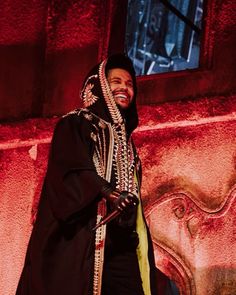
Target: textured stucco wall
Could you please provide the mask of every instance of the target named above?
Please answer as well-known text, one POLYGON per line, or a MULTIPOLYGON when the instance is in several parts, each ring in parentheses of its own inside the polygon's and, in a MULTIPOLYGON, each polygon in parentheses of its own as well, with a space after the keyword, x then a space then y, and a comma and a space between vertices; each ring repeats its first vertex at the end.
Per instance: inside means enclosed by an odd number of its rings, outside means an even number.
MULTIPOLYGON (((56 0, 52 1, 44 0, 31 1, 27 0, 12 0, 10 1, 0 1, 0 62, 1 66, 0 85, 0 120, 18 119, 46 116, 60 115, 78 106, 79 100, 80 87, 87 72, 102 57, 115 52, 123 50, 125 17, 124 11, 128 0, 94 0, 80 1, 56 0)), ((200 67, 196 70, 190 70, 160 75, 155 75, 139 78, 139 102, 145 104, 190 98, 199 98, 203 96, 229 95, 236 92, 235 79, 236 59, 234 59, 236 39, 236 2, 232 0, 212 0, 206 2, 206 10, 204 14, 200 67)))
POLYGON ((144 123, 137 134, 137 142, 144 165, 143 170, 143 196, 146 210, 146 214, 154 244, 157 266, 175 281, 183 294, 199 295, 236 294, 236 237, 235 233, 236 219, 236 172, 235 168, 236 160, 236 118, 234 108, 235 102, 233 98, 228 105, 211 101, 205 104, 198 104, 197 110, 192 108, 195 104, 185 104, 169 105, 164 108, 146 107, 141 110, 142 115, 146 114, 144 123), (177 115, 180 105, 185 109, 179 115, 179 120, 174 122, 164 122, 158 125, 153 114, 160 115, 159 119, 164 116, 177 115), (209 108, 213 110, 216 107, 211 116, 205 117, 209 108), (224 113, 227 108, 231 109, 230 113, 224 113), (188 114, 188 120, 183 117, 188 114))
POLYGON ((40 192, 47 162, 48 150, 55 119, 45 120, 29 120, 24 122, 1 125, 0 130, 1 137, 0 144, 0 239, 0 294, 9 295, 13 295, 15 291, 16 286, 21 270, 24 259, 26 247, 32 227, 32 220, 34 215, 34 211, 40 192))
MULTIPOLYGON (((235 174, 236 142, 235 136, 236 110, 236 97, 231 97, 227 99, 219 97, 211 100, 202 99, 194 102, 185 102, 168 103, 161 106, 144 106, 139 108, 140 118, 140 125, 135 134, 135 138, 143 164, 143 185, 142 190, 146 215, 150 226, 155 248, 157 266, 169 276, 176 281, 183 294, 232 294, 236 293, 235 278, 236 271, 235 242, 235 188, 236 178, 235 174)), ((0 294, 13 295, 19 278, 32 225, 32 221, 40 192, 45 171, 50 140, 53 128, 57 119, 38 119, 16 123, 1 125, 0 130, 1 137, 0 146, 1 165, 0 170, 0 221, 0 294)))

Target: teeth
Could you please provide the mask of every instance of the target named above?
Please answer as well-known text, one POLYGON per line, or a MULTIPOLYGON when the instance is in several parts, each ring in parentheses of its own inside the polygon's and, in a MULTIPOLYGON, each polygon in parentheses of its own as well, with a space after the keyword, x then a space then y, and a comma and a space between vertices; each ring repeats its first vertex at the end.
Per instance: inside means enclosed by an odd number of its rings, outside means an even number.
POLYGON ((123 94, 118 94, 114 96, 117 96, 115 97, 127 99, 127 96, 123 94))

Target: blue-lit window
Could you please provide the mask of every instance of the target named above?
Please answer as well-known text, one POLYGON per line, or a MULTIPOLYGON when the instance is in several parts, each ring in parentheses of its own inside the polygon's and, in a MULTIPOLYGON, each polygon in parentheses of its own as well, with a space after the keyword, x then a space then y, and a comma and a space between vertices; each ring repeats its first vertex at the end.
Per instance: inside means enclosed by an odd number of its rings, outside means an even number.
POLYGON ((148 75, 158 73, 177 71, 188 69, 193 69, 199 67, 200 45, 200 36, 203 11, 203 0, 128 0, 128 11, 126 31, 126 40, 125 49, 128 55, 133 61, 137 75, 148 75))

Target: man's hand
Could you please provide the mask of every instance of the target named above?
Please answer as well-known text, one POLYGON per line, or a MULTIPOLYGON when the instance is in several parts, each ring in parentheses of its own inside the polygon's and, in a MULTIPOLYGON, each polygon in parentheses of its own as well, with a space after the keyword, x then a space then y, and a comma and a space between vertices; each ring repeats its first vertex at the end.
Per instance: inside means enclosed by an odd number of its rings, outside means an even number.
POLYGON ((133 194, 128 192, 129 191, 124 191, 120 192, 120 191, 116 189, 114 191, 109 185, 105 185, 102 189, 101 191, 101 195, 107 200, 110 205, 112 210, 119 210, 120 212, 125 211, 129 208, 133 207, 138 205, 139 201, 137 197, 133 194))
MULTIPOLYGON (((109 223, 112 220, 117 217, 123 212, 128 213, 129 209, 133 209, 134 207, 138 205, 139 201, 137 197, 133 194, 126 191, 113 190, 110 186, 111 185, 107 184, 102 189, 100 193, 107 201, 109 204, 111 208, 112 212, 110 213, 101 220, 93 229, 93 231, 94 231, 102 225, 109 223)), ((118 220, 118 224, 121 225, 122 221, 123 220, 118 220)), ((127 222, 126 225, 127 227, 127 222)))
POLYGON ((115 203, 116 209, 117 209, 122 212, 123 211, 127 210, 129 208, 137 206, 139 202, 138 198, 133 194, 126 191, 122 191, 119 196, 115 203))

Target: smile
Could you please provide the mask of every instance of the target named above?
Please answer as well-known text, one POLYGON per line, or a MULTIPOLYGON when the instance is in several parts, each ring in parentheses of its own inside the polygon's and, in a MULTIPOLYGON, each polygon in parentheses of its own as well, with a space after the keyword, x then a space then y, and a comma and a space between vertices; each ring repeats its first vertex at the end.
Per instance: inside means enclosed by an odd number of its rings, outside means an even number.
POLYGON ((128 94, 121 93, 118 93, 114 94, 114 96, 115 98, 129 101, 130 99, 128 94))

